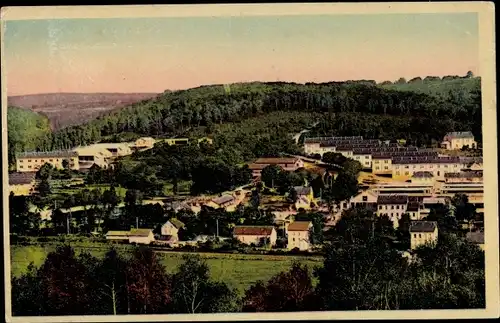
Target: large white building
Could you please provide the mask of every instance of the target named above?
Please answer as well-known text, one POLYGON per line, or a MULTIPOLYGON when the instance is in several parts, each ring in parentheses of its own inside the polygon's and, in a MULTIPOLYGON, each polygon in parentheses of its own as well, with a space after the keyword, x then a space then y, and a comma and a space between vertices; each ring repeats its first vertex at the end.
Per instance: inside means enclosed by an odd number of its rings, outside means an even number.
POLYGON ((69 169, 78 170, 79 168, 78 156, 76 152, 72 151, 51 151, 49 152, 29 152, 21 153, 16 156, 16 168, 17 172, 36 172, 45 164, 49 164, 58 169, 63 169, 63 164, 67 161, 69 169))
POLYGON ((445 135, 441 144, 442 147, 448 150, 459 150, 464 147, 473 148, 477 148, 477 143, 475 140, 474 135, 469 130, 465 132, 451 132, 445 135))

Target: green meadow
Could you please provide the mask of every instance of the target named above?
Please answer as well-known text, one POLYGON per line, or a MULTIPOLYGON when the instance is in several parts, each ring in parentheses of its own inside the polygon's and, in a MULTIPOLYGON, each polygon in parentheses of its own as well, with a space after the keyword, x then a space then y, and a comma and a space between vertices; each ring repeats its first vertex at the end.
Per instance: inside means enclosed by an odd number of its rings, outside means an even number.
MULTIPOLYGON (((242 293, 253 284, 260 280, 266 281, 275 275, 281 272, 286 271, 290 268, 294 260, 307 265, 311 273, 314 267, 322 264, 322 258, 319 257, 295 256, 258 255, 236 254, 196 253, 205 258, 209 266, 211 277, 215 280, 225 282, 231 286, 236 288, 242 293)), ((56 244, 51 243, 43 246, 27 245, 29 246, 12 245, 10 249, 11 253, 11 276, 18 277, 24 273, 31 262, 37 267, 42 265, 48 253, 55 250, 56 244)), ((187 252, 169 252, 157 251, 163 264, 168 272, 173 273, 182 262, 182 257, 187 252)), ((82 246, 75 244, 74 248, 78 254, 85 251, 98 258, 103 257, 107 250, 109 249, 109 245, 102 244, 101 246, 94 245, 82 246)), ((132 246, 128 245, 119 245, 117 248, 120 253, 126 257, 131 254, 132 246)))

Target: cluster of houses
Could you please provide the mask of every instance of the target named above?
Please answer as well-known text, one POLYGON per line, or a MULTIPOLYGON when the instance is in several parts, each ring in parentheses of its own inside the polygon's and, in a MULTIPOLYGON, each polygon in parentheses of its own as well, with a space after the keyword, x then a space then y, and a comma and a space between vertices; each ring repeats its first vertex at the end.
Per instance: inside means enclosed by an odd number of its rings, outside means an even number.
MULTIPOLYGON (((198 236, 194 239, 189 241, 181 241, 179 237, 179 233, 186 225, 174 217, 162 225, 160 230, 160 234, 154 235, 153 229, 137 228, 133 228, 128 231, 108 231, 105 236, 108 241, 126 242, 133 244, 148 244, 155 243, 161 245, 169 245, 173 247, 187 245, 193 245, 198 243, 207 241, 210 237, 204 236, 198 236)), ((250 245, 270 247, 276 246, 278 235, 275 226, 254 226, 236 225, 233 229, 233 238, 244 244, 250 245)), ((312 232, 313 226, 311 221, 296 221, 289 225, 285 231, 288 238, 287 249, 292 250, 296 248, 303 251, 311 250, 310 232, 312 232)), ((226 237, 221 239, 226 241, 230 237, 226 237)))
MULTIPOLYGON (((359 161, 363 168, 371 170, 376 175, 390 175, 396 179, 405 180, 411 178, 415 173, 424 171, 432 173, 435 178, 443 179, 447 173, 460 171, 469 167, 473 164, 482 165, 482 158, 474 158, 454 157, 441 155, 436 151, 409 146, 404 148, 397 143, 383 142, 377 139, 365 139, 359 135, 351 137, 326 137, 304 138, 304 152, 309 155, 322 155, 327 152, 337 152, 346 157, 359 161)), ((445 149, 454 150, 466 147, 476 148, 477 144, 471 132, 454 132, 446 135, 442 145, 445 149)))
MULTIPOLYGON (((189 143, 189 138, 178 138, 156 139, 149 137, 142 137, 133 142, 115 143, 100 143, 84 146, 79 146, 69 150, 42 152, 27 152, 21 153, 16 156, 16 172, 35 172, 42 166, 47 163, 58 169, 63 169, 66 161, 68 169, 77 170, 85 170, 90 168, 94 165, 104 168, 109 167, 117 158, 130 155, 136 151, 142 151, 153 148, 156 142, 164 142, 170 145, 185 145, 189 143)), ((212 143, 211 138, 199 138, 198 142, 205 141, 212 143)))

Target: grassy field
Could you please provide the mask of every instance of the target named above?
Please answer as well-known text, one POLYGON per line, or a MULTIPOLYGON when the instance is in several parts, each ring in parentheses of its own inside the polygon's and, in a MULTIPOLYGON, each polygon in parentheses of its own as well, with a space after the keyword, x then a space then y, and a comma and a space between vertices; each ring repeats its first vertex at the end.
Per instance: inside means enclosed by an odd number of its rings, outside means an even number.
MULTIPOLYGON (((289 269, 293 261, 297 260, 309 267, 310 271, 316 266, 321 264, 322 258, 316 257, 292 256, 256 255, 232 254, 197 253, 205 258, 210 268, 211 277, 216 280, 225 282, 231 286, 236 288, 242 293, 250 286, 258 280, 262 280, 266 281, 276 274, 289 269)), ((37 268, 42 265, 48 253, 56 249, 56 244, 48 244, 43 246, 23 246, 15 245, 11 246, 11 275, 17 277, 23 274, 32 261, 37 268)), ((187 253, 175 252, 158 252, 167 271, 171 273, 176 271, 178 266, 182 261, 182 256, 187 253)), ((74 247, 77 253, 84 251, 89 251, 94 257, 102 257, 107 250, 107 247, 98 248, 96 247, 74 247)), ((125 256, 130 255, 131 246, 124 245, 119 248, 120 252, 125 256)))

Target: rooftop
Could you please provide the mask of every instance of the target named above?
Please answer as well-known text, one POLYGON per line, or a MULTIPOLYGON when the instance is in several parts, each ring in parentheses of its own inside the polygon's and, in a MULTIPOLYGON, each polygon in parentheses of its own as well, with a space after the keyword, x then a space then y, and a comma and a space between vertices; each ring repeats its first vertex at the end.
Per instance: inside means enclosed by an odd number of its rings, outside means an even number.
POLYGON ((451 173, 445 173, 444 176, 446 178, 482 178, 483 176, 483 171, 463 171, 465 172, 451 173))
POLYGON ((457 163, 455 164, 461 163, 460 157, 446 157, 424 156, 407 156, 401 157, 393 157, 392 163, 395 164, 444 164, 457 163))
POLYGON ((407 204, 408 202, 408 196, 406 195, 379 195, 377 199, 377 204, 407 204))
POLYGON ((145 229, 141 228, 137 229, 136 228, 132 228, 130 231, 129 236, 136 236, 145 237, 149 236, 152 231, 151 229, 145 229))
POLYGON ((60 151, 39 152, 28 152, 18 153, 17 158, 51 158, 49 157, 57 158, 61 158, 78 157, 78 155, 76 152, 69 150, 58 150, 60 151))
POLYGON ((211 201, 218 205, 220 205, 234 200, 234 197, 230 195, 225 195, 223 196, 212 199, 214 200, 211 201))
POLYGON ((171 218, 169 221, 175 228, 180 229, 184 227, 185 226, 183 222, 182 222, 176 218, 171 218))
POLYGON ((289 225, 287 230, 290 231, 308 231, 310 226, 312 225, 312 222, 310 221, 297 221, 293 222, 289 225))
POLYGON ((266 236, 271 235, 272 231, 275 228, 272 226, 235 226, 234 231, 233 230, 234 235, 245 235, 262 236, 266 236))
POLYGON ((446 137, 447 136, 453 138, 474 138, 474 136, 471 131, 466 131, 464 132, 453 132, 447 133, 446 137))
POLYGON ((35 179, 36 173, 34 172, 16 172, 14 173, 9 173, 9 185, 21 185, 28 184, 32 183, 35 179))
POLYGON ((433 231, 437 229, 437 222, 435 221, 412 221, 411 225, 410 226, 410 232, 435 232, 433 231))

